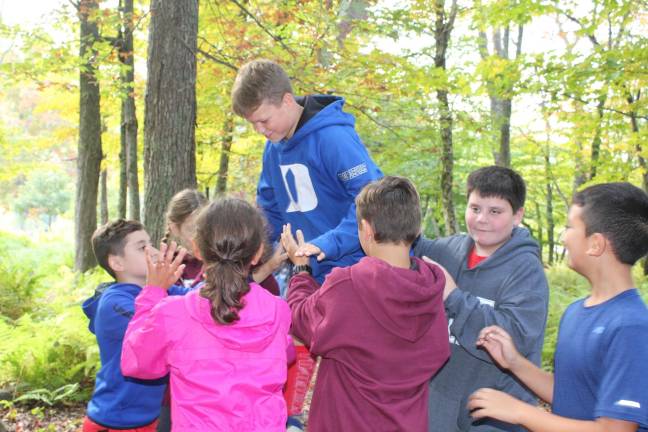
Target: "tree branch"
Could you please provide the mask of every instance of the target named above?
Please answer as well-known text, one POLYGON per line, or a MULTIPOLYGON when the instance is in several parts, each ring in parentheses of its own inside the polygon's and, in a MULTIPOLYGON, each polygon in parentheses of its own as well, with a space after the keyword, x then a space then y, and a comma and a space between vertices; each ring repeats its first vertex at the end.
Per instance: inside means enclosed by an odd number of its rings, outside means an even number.
MULTIPOLYGON (((213 61, 214 62, 224 66, 227 67, 235 72, 238 72, 238 68, 232 64, 216 57, 209 53, 210 52, 205 51, 198 47, 197 50, 199 53, 208 59, 213 61)), ((186 47, 190 49, 188 46, 186 47)))
POLYGON ((251 18, 260 28, 274 40, 277 42, 287 51, 294 57, 297 57, 297 55, 291 48, 286 45, 280 37, 275 35, 269 30, 249 11, 239 1, 235 0, 229 0, 233 3, 245 14, 251 18))
MULTIPOLYGON (((633 116, 633 114, 622 111, 613 108, 605 107, 605 106, 600 108, 601 110, 606 111, 613 112, 624 116, 631 117, 633 116)), ((568 93, 562 93, 562 95, 570 99, 577 101, 586 105, 590 103, 590 102, 576 96, 572 95, 568 93)), ((641 116, 637 114, 637 118, 642 118, 640 119, 648 120, 648 115, 641 116)))
MULTIPOLYGON (((569 14, 565 13, 564 15, 569 19, 577 24, 582 28, 584 27, 580 20, 573 16, 569 14)), ((600 44, 594 35, 590 34, 587 34, 587 36, 590 40, 595 46, 600 46, 600 44)))

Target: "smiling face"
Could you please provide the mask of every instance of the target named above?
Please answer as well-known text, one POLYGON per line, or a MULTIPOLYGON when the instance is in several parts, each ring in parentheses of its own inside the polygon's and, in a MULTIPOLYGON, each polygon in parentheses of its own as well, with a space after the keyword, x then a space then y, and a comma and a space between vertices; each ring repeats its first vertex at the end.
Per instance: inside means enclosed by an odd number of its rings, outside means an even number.
POLYGON ((489 256, 493 253, 502 245, 511 238, 513 228, 521 222, 524 211, 521 207, 517 212, 513 212, 511 204, 505 199, 496 196, 482 197, 476 190, 470 194, 465 214, 465 219, 468 231, 475 243, 476 253, 481 256, 489 256))
POLYGON ((253 126, 256 131, 264 136, 272 142, 277 142, 289 137, 299 119, 300 112, 299 107, 291 94, 286 93, 279 103, 279 105, 265 100, 255 111, 245 117, 253 126))

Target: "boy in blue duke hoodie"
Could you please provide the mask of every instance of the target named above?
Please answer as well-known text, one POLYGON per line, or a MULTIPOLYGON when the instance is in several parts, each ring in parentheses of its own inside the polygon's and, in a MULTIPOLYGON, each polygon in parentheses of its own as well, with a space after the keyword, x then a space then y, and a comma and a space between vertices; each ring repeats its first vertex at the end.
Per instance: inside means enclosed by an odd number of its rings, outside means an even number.
MULTIPOLYGON (((83 432, 122 430, 154 431, 160 411, 162 400, 167 384, 166 378, 158 380, 141 380, 124 377, 120 369, 120 362, 123 338, 128 324, 134 313, 134 302, 146 280, 146 261, 144 249, 151 246, 150 238, 140 222, 120 219, 98 228, 92 236, 93 250, 100 266, 116 279, 116 283, 100 284, 94 296, 83 302, 83 310, 90 320, 89 330, 96 335, 100 351, 101 367, 96 376, 95 388, 87 409, 87 413, 83 426, 83 432)), ((171 287, 170 294, 183 294, 188 290, 181 287, 171 287)))
POLYGON ((344 99, 334 96, 318 95, 294 98, 289 77, 278 64, 268 60, 255 60, 240 68, 232 92, 233 110, 252 124, 257 132, 268 138, 263 156, 263 166, 257 189, 257 202, 264 211, 272 229, 271 240, 278 241, 284 224, 289 223, 304 234, 307 244, 303 245, 299 255, 311 256, 312 275, 321 283, 333 267, 353 265, 364 255, 358 241, 354 199, 367 183, 382 177, 382 173, 373 162, 354 129, 355 118, 342 110, 344 99))

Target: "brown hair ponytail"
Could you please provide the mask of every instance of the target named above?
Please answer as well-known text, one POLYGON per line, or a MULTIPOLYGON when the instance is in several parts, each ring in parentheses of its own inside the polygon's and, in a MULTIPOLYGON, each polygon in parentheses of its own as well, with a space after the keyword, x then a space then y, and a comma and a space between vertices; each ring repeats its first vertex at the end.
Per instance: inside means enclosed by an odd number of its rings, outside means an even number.
POLYGON ((196 242, 205 266, 205 284, 201 289, 201 295, 210 300, 212 307, 211 314, 215 321, 224 324, 229 324, 239 319, 238 313, 244 306, 242 298, 250 290, 247 280, 252 260, 263 244, 265 233, 265 222, 261 214, 255 207, 243 200, 232 198, 223 198, 210 204, 202 210, 197 220, 196 242))

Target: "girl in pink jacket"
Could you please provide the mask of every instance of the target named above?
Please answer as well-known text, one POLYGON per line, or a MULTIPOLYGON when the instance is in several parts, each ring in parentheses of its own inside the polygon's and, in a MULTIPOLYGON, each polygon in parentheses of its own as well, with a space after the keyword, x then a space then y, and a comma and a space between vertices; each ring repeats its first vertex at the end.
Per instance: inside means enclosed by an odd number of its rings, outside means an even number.
POLYGON ((264 221, 257 209, 243 200, 228 198, 209 204, 198 216, 195 243, 196 255, 205 265, 205 285, 183 297, 167 296, 166 290, 182 272, 182 252, 174 259, 175 246, 161 246, 161 257, 155 264, 148 260, 147 285, 136 299, 135 314, 127 329, 122 349, 121 366, 123 375, 145 379, 159 378, 169 374, 172 399, 172 431, 285 431, 287 407, 281 393, 286 377, 288 356, 295 355, 288 333, 290 328, 290 312, 287 304, 256 284, 247 282, 250 267, 258 262, 263 252, 264 221))

